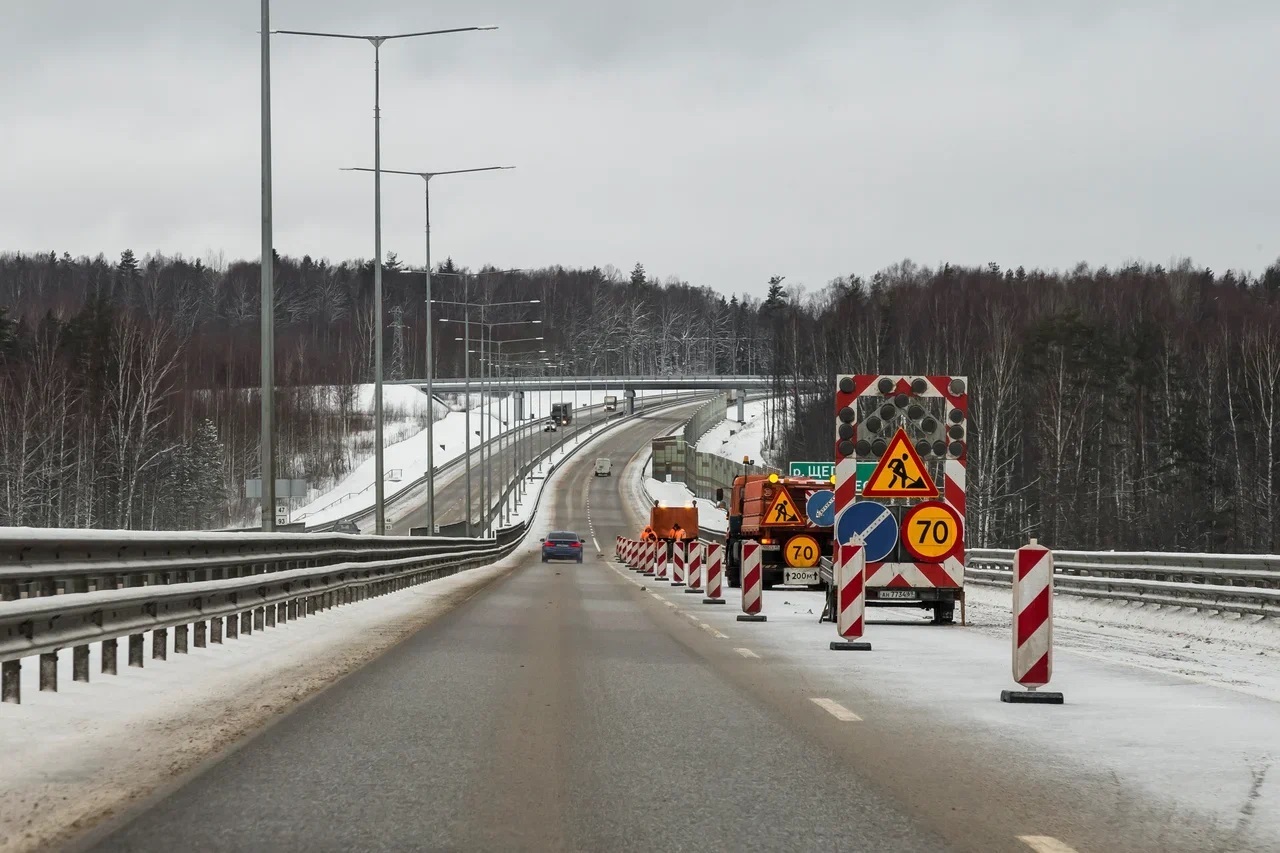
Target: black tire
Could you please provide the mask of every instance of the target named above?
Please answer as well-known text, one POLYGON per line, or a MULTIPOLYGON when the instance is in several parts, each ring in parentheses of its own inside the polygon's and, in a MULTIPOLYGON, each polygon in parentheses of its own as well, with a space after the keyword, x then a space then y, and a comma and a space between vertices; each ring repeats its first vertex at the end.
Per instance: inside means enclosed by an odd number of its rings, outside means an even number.
POLYGON ((740 588, 741 584, 740 570, 730 568, 726 568, 725 575, 726 582, 729 587, 735 589, 740 588))
POLYGON ((576 562, 579 564, 583 564, 583 560, 580 556, 580 558, 578 558, 576 562))
POLYGON ((541 562, 545 564, 546 563, 548 562, 548 558, 544 556, 543 556, 541 560, 541 562))
POLYGON ((935 605, 933 609, 934 613, 933 624, 954 624, 954 620, 955 602, 942 602, 935 605))

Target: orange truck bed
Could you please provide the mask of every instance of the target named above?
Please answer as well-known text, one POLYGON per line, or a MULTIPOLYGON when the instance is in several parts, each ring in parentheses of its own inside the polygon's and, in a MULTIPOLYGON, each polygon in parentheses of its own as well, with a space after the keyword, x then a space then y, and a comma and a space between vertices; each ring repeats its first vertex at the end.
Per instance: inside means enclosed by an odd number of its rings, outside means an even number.
POLYGON ((674 525, 678 523, 683 530, 686 538, 690 540, 698 538, 699 534, 698 519, 698 512, 696 507, 665 506, 651 507, 650 516, 650 526, 660 539, 670 540, 675 538, 674 525))

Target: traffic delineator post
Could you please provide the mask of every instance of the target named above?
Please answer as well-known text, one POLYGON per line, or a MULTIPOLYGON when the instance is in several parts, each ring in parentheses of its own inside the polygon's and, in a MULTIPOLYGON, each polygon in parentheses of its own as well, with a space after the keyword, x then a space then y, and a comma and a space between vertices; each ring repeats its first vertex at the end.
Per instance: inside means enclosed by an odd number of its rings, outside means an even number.
POLYGON ((1038 690, 1049 683, 1052 673, 1052 621, 1054 574, 1052 552, 1032 539, 1029 544, 1018 549, 1015 553, 1012 584, 1012 669, 1013 679, 1023 686, 1026 690, 1002 690, 1000 698, 1003 703, 1064 704, 1063 693, 1038 690))
POLYGON ((722 595, 724 552, 724 545, 716 543, 706 544, 705 575, 705 595, 702 604, 722 604, 726 603, 722 595))
POLYGON ((670 549, 670 543, 665 540, 659 540, 658 545, 658 554, 656 564, 655 580, 664 581, 668 579, 669 575, 670 549))
POLYGON ((617 536, 615 542, 615 560, 621 562, 622 560, 622 549, 623 537, 617 536))
POLYGON ((702 594, 703 555, 705 548, 704 544, 699 541, 688 542, 688 557, 686 567, 686 582, 687 586, 684 593, 702 594))
POLYGON ((870 643, 861 639, 865 628, 865 598, 866 548, 860 537, 855 536, 851 542, 840 544, 837 549, 833 580, 836 587, 836 626, 841 639, 830 643, 830 650, 871 650, 870 643))
POLYGON ((657 562, 659 558, 659 544, 655 541, 647 541, 643 557, 643 564, 641 570, 645 577, 651 577, 655 576, 657 569, 657 562))
POLYGON ((679 540, 672 543, 672 572, 671 587, 685 587, 685 575, 687 559, 687 541, 679 540))
POLYGON ((750 622, 763 622, 768 620, 762 612, 762 554, 760 542, 752 540, 746 540, 741 543, 741 567, 742 613, 737 615, 737 621, 750 622))

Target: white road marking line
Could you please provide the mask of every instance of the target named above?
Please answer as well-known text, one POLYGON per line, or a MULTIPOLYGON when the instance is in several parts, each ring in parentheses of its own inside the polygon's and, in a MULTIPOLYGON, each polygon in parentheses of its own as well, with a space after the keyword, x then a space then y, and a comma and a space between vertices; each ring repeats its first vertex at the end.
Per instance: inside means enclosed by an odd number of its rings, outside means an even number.
POLYGON ((745 658, 756 659, 760 659, 760 656, 753 651, 747 648, 735 648, 734 651, 745 658))
POLYGON ((1024 835, 1016 837, 1037 853, 1078 853, 1072 847, 1052 837, 1024 835))
POLYGON ((653 592, 650 592, 650 594, 654 599, 659 601, 663 601, 662 597, 658 594, 653 592))
POLYGON ((694 614, 686 611, 684 615, 692 621, 697 622, 699 621, 699 617, 694 614))
POLYGON ((727 635, 724 634, 706 623, 698 622, 701 628, 719 639, 728 639, 727 635))
MULTIPOLYGON (((669 607, 674 608, 676 607, 675 603, 670 601, 663 601, 664 604, 669 607)), ((654 596, 657 597, 659 596, 654 596)))
POLYGON ((840 704, 828 698, 812 698, 809 700, 825 710, 837 719, 844 722, 858 722, 863 720, 860 717, 840 704))

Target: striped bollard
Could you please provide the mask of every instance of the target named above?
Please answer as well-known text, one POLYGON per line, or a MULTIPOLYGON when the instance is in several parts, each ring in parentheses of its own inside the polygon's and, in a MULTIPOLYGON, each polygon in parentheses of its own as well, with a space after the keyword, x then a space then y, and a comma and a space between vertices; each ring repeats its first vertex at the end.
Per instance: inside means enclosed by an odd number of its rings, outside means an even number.
POLYGON ((1015 552, 1012 595, 1013 623, 1012 667, 1014 679, 1027 690, 1002 690, 1000 701, 1014 703, 1063 704, 1064 698, 1061 692, 1037 691, 1049 682, 1052 674, 1052 637, 1053 565, 1052 553, 1033 539, 1015 552))
POLYGON ((687 549, 688 543, 682 540, 673 543, 672 550, 672 573, 671 586, 676 587, 680 587, 685 586, 685 576, 687 557, 687 549))
POLYGON ((642 540, 637 543, 637 548, 635 558, 635 564, 631 567, 639 573, 647 573, 652 571, 652 560, 651 556, 653 545, 652 541, 642 540))
POLYGON ((658 540, 657 558, 655 562, 656 569, 655 580, 666 581, 668 578, 670 554, 670 545, 672 544, 665 540, 658 540))
POLYGON ((686 579, 687 587, 684 593, 691 593, 702 594, 702 580, 703 554, 705 547, 703 543, 697 540, 688 543, 688 559, 686 569, 686 579))
POLYGON ((747 622, 763 622, 768 620, 762 612, 762 554, 760 542, 745 539, 741 544, 741 567, 742 613, 737 615, 737 620, 747 622))
POLYGON ((865 546, 860 537, 854 536, 850 544, 839 544, 833 579, 836 587, 836 626, 841 639, 830 643, 830 650, 871 650, 870 643, 861 639, 864 633, 866 553, 865 546))
POLYGON ((706 556, 704 567, 706 596, 703 600, 702 604, 725 604, 722 594, 724 545, 712 543, 705 546, 706 556))
POLYGON ((642 570, 645 577, 649 577, 656 576, 660 542, 654 541, 650 541, 646 543, 642 570))
POLYGON ((633 567, 637 564, 636 555, 636 540, 626 540, 625 553, 625 562, 628 567, 633 567))
POLYGON ((623 537, 616 537, 615 548, 615 559, 621 563, 623 560, 623 537))

